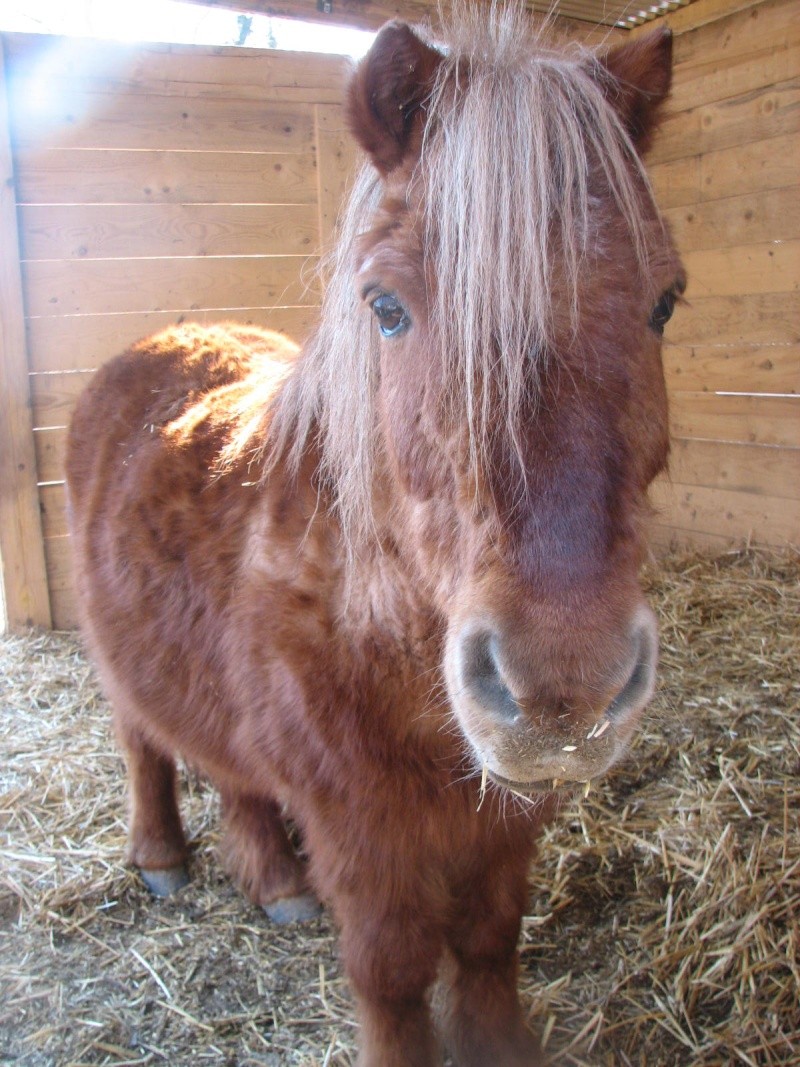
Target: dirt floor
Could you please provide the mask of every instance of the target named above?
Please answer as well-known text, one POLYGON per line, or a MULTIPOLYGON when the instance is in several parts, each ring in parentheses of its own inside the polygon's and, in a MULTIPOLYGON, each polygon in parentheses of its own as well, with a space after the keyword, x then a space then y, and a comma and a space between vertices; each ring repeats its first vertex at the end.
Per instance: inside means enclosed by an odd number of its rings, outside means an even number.
MULTIPOLYGON (((541 861, 531 873, 531 900, 521 939, 522 997, 556 1064, 661 1067, 800 1064, 800 556, 742 551, 716 556, 671 556, 646 579, 662 630, 661 688, 629 758, 585 797, 569 803, 543 842, 541 861)), ((354 1063, 355 1031, 351 999, 338 961, 335 932, 328 917, 297 927, 275 927, 231 887, 217 862, 218 806, 212 790, 191 774, 184 775, 184 809, 194 845, 191 884, 169 901, 153 901, 125 862, 125 770, 110 736, 107 708, 74 634, 33 634, 0 638, 0 1063, 27 1065, 134 1064, 341 1067, 354 1063)))

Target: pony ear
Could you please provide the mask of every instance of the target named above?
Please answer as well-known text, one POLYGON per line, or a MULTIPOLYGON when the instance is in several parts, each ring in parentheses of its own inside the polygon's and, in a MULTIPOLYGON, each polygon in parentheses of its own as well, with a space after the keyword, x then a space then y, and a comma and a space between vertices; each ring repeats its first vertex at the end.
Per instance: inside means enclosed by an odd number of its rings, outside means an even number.
POLYGON ((442 57, 440 53, 427 45, 404 23, 393 21, 384 26, 378 34, 369 51, 359 64, 350 83, 347 104, 349 121, 354 136, 370 156, 377 169, 385 176, 402 163, 413 150, 418 151, 423 123, 421 110, 432 88, 434 77, 442 57))
POLYGON ((665 26, 631 42, 616 46, 599 59, 611 78, 604 81, 604 88, 610 102, 618 112, 639 152, 643 154, 648 150, 657 124, 659 107, 669 93, 672 77, 672 31, 665 26))

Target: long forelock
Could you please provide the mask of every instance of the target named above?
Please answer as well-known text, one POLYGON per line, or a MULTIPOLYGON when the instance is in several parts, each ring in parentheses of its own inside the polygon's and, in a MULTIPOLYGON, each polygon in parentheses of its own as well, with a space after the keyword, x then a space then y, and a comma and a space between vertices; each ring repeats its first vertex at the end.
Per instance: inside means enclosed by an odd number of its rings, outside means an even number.
MULTIPOLYGON (((426 133, 414 180, 421 190, 426 268, 437 279, 428 314, 448 380, 448 408, 467 418, 471 464, 479 471, 489 455, 489 434, 500 425, 523 470, 519 425, 523 400, 534 386, 562 325, 553 319, 554 283, 574 329, 578 325, 582 269, 597 237, 590 176, 612 195, 643 273, 648 271, 648 221, 653 215, 649 182, 622 124, 604 96, 600 64, 588 51, 554 46, 544 33, 533 32, 523 13, 461 14, 453 27, 427 107, 426 133)), ((331 487, 347 547, 355 552, 373 530, 372 496, 381 443, 376 426, 379 343, 376 328, 354 288, 356 242, 376 212, 384 189, 373 168, 366 164, 356 180, 339 231, 337 248, 329 266, 320 327, 304 351, 300 372, 288 382, 273 413, 270 452, 289 452, 297 466, 312 436, 319 448, 322 479, 331 487)))
POLYGON ((645 205, 652 195, 641 162, 616 112, 609 105, 602 87, 603 71, 593 54, 576 46, 556 46, 546 25, 535 31, 517 9, 461 16, 432 94, 419 173, 423 181, 427 238, 426 250, 437 285, 430 313, 447 366, 451 408, 467 415, 472 463, 480 468, 486 457, 488 432, 500 422, 524 473, 518 431, 522 399, 532 392, 559 335, 578 329, 582 273, 598 239, 595 189, 606 189, 626 227, 640 270, 648 271, 648 241, 645 205))

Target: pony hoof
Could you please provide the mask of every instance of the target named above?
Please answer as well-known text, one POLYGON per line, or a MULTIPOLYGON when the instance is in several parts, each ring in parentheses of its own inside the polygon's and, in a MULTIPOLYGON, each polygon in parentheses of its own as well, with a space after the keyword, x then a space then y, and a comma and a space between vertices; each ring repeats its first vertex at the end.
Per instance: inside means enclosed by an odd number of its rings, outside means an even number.
POLYGON ((182 864, 171 868, 147 870, 140 868, 141 877, 149 891, 156 897, 162 898, 170 896, 189 883, 188 873, 182 864))
POLYGON ((296 896, 280 898, 262 907, 271 921, 282 925, 297 922, 304 922, 317 918, 322 912, 322 906, 313 894, 304 894, 296 896))

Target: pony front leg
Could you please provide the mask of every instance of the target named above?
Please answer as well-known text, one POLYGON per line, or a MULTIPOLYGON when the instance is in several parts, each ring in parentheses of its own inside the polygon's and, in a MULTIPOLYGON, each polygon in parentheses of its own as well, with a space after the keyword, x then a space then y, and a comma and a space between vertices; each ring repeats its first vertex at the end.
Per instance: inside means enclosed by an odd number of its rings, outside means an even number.
POLYGON ((439 1067, 442 1061, 441 1049, 435 1035, 428 1002, 428 991, 433 983, 441 950, 441 940, 419 920, 419 908, 397 911, 391 915, 375 914, 375 901, 365 897, 337 909, 342 927, 342 950, 345 967, 356 998, 361 1029, 357 1067, 439 1067))
POLYGON ((236 791, 228 785, 220 789, 226 829, 222 850, 224 864, 233 880, 253 903, 262 907, 270 919, 279 924, 309 920, 321 914, 321 906, 307 884, 305 866, 296 854, 287 834, 279 807, 272 798, 236 791))
POLYGON ((457 918, 447 937, 451 956, 444 979, 445 1006, 442 1020, 448 1047, 458 1067, 539 1067, 543 1062, 539 1043, 525 1025, 518 997, 518 958, 517 945, 522 917, 527 903, 527 872, 530 851, 524 848, 504 858, 489 855, 487 863, 470 884, 469 890, 459 894, 457 918))
POLYGON ((148 889, 156 896, 168 896, 188 883, 188 876, 185 864, 188 850, 177 802, 177 778, 175 761, 171 756, 153 745, 135 724, 129 710, 115 707, 115 724, 118 736, 126 754, 129 782, 130 825, 129 830, 129 859, 137 866, 148 889))

